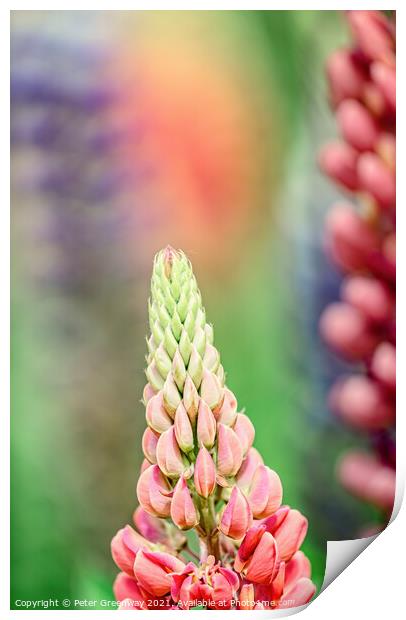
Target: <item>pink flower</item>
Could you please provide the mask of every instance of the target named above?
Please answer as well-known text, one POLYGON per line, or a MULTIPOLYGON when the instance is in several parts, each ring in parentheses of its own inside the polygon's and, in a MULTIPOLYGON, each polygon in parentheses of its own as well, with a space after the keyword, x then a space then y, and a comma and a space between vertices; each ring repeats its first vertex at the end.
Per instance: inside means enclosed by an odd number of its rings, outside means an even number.
POLYGON ((177 478, 187 471, 188 467, 186 464, 185 457, 183 457, 176 439, 174 426, 171 426, 168 430, 161 434, 158 441, 156 449, 157 464, 164 475, 170 478, 177 478))
POLYGON ((162 391, 157 394, 152 396, 148 401, 146 408, 146 419, 149 427, 159 434, 169 429, 172 425, 172 420, 165 409, 162 391))
POLYGON ((308 526, 307 520, 298 510, 287 507, 283 507, 278 511, 274 515, 263 521, 266 526, 267 531, 272 533, 277 543, 280 559, 285 561, 289 560, 300 547, 306 535, 308 526))
POLYGON ((248 489, 252 482, 255 473, 259 465, 263 465, 263 460, 259 452, 255 448, 251 448, 244 459, 236 477, 236 481, 239 487, 244 490, 248 490, 248 489))
POLYGON ((216 469, 212 458, 207 449, 203 445, 200 449, 196 460, 194 472, 194 483, 198 494, 205 498, 212 494, 216 486, 216 469))
POLYGON ((147 427, 143 435, 142 442, 142 447, 144 454, 148 461, 152 464, 156 463, 156 448, 159 437, 159 434, 155 432, 148 427, 147 427))
POLYGON ((375 456, 360 452, 353 451, 345 454, 342 458, 337 467, 338 477, 340 481, 346 489, 356 496, 381 508, 388 511, 392 510, 395 495, 396 483, 396 478, 395 471, 390 467, 381 463, 375 456))
POLYGON ((200 388, 200 393, 201 397, 208 405, 213 411, 221 407, 223 401, 224 395, 224 391, 219 380, 215 374, 211 372, 204 368, 203 373, 203 377, 202 382, 200 388))
POLYGON ((174 429, 177 442, 181 450, 186 453, 190 452, 194 446, 193 432, 190 420, 183 403, 180 403, 177 409, 175 414, 174 425, 174 429))
POLYGON ((137 607, 140 609, 146 609, 145 599, 142 591, 139 587, 135 579, 122 572, 118 574, 113 585, 113 590, 116 600, 120 602, 128 599, 137 603, 133 605, 135 609, 137 607))
POLYGON ((182 571, 172 576, 173 582, 171 593, 172 599, 183 609, 188 609, 203 603, 209 608, 220 609, 228 609, 232 607, 240 584, 239 576, 232 570, 222 566, 218 563, 215 563, 214 556, 209 556, 206 563, 197 568, 193 563, 187 564, 182 571))
POLYGON ((139 502, 146 512, 154 516, 161 517, 168 517, 170 514, 170 508, 171 500, 170 495, 172 490, 168 482, 157 465, 152 465, 143 471, 140 476, 137 486, 137 494, 139 502))
POLYGON ((244 413, 238 413, 236 419, 233 429, 240 441, 243 451, 243 456, 245 456, 250 448, 251 448, 255 437, 255 429, 250 419, 244 413))
POLYGON ((149 541, 153 543, 162 542, 166 541, 167 536, 164 521, 148 513, 140 506, 134 511, 133 517, 133 521, 141 535, 149 541))
POLYGON ((233 430, 224 424, 218 423, 218 430, 217 463, 217 471, 222 476, 235 476, 241 466, 243 458, 243 451, 240 440, 233 430))
POLYGON ((163 596, 170 592, 172 584, 172 579, 170 573, 182 571, 185 566, 183 562, 169 553, 161 552, 155 552, 144 550, 140 550, 136 556, 134 564, 134 574, 140 586, 149 593, 155 596, 163 596))
POLYGON ((177 483, 175 487, 171 505, 171 517, 176 526, 183 530, 187 530, 196 526, 199 522, 199 517, 197 512, 186 482, 183 476, 182 476, 177 483))
POLYGON ((214 445, 216 434, 216 420, 210 408, 205 401, 201 398, 199 405, 197 421, 197 438, 199 446, 204 446, 209 449, 214 445))
POLYGON ((124 528, 119 530, 112 540, 111 545, 111 551, 113 559, 119 568, 130 576, 133 576, 133 566, 136 555, 139 549, 149 549, 149 542, 128 525, 124 528))
POLYGON ((268 467, 263 465, 259 465, 256 470, 251 483, 247 497, 255 519, 261 519, 269 516, 277 510, 280 506, 283 492, 281 482, 279 476, 272 470, 268 467))
POLYGON ((253 518, 250 505, 246 498, 238 486, 234 486, 229 500, 221 517, 219 528, 222 533, 229 537, 237 540, 242 538, 250 527, 251 527, 253 518))
POLYGON ((229 389, 225 388, 224 391, 224 399, 221 407, 216 415, 217 421, 229 426, 233 426, 235 422, 237 415, 237 401, 233 393, 229 389))

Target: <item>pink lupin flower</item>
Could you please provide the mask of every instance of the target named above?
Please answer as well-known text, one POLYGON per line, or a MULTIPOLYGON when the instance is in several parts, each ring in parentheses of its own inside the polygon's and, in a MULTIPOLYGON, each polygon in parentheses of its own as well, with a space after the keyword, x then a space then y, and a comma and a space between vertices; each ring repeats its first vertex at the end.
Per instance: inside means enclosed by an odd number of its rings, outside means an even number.
POLYGON ((254 441, 255 435, 255 429, 250 419, 246 415, 242 413, 238 413, 233 429, 240 441, 243 451, 243 456, 245 456, 250 448, 251 448, 254 441))
POLYGON ((326 220, 327 245, 334 260, 346 276, 340 292, 341 302, 332 304, 323 312, 320 323, 321 334, 332 349, 347 360, 357 362, 350 376, 340 377, 332 387, 329 396, 329 405, 345 422, 370 434, 372 446, 378 457, 371 457, 378 467, 368 465, 362 456, 353 460, 351 455, 340 479, 347 489, 366 501, 374 501, 366 489, 374 486, 373 476, 377 476, 378 495, 383 491, 382 483, 386 485, 387 517, 393 504, 394 456, 395 448, 390 428, 394 426, 395 410, 394 360, 396 319, 395 312, 396 256, 394 250, 396 234, 396 36, 395 19, 381 11, 362 11, 345 12, 354 40, 349 49, 335 52, 328 62, 327 71, 332 102, 343 141, 337 145, 327 145, 320 156, 320 165, 324 172, 352 192, 358 204, 356 208, 350 204, 335 206, 326 220), (386 473, 381 477, 382 467, 386 473))
POLYGON ((243 451, 240 440, 234 431, 229 427, 219 423, 218 428, 217 462, 217 471, 222 476, 235 476, 237 473, 242 463, 243 457, 243 451))
POLYGON ((260 584, 266 584, 270 582, 279 565, 280 558, 278 552, 278 547, 274 538, 269 532, 264 532, 259 541, 252 555, 242 570, 248 580, 260 584))
POLYGON ((203 601, 207 608, 222 609, 227 609, 232 608, 240 582, 237 574, 233 571, 216 563, 213 556, 209 556, 206 562, 199 567, 197 567, 192 563, 187 564, 183 570, 172 576, 173 582, 171 593, 172 599, 179 604, 181 609, 188 609, 197 605, 203 601))
POLYGON ((285 588, 289 588, 299 579, 303 577, 310 578, 311 572, 310 562, 303 552, 299 550, 292 557, 286 564, 285 571, 285 588))
POLYGON ((146 419, 149 427, 159 434, 169 429, 172 425, 172 420, 164 407, 162 390, 160 392, 149 399, 146 409, 146 419))
POLYGON ((216 420, 208 404, 201 398, 199 405, 197 421, 197 437, 199 446, 204 446, 209 449, 214 445, 216 434, 216 420))
POLYGON ((248 489, 252 482, 255 472, 259 465, 263 464, 263 460, 260 454, 255 448, 251 448, 244 459, 236 477, 236 481, 239 487, 244 490, 248 490, 248 489))
POLYGON ((147 405, 149 401, 156 393, 155 391, 149 383, 147 383, 144 388, 143 393, 143 399, 142 399, 144 404, 147 405))
POLYGON ((277 544, 280 559, 285 561, 289 560, 300 547, 307 533, 308 523, 307 519, 296 509, 288 509, 286 512, 286 507, 282 507, 280 515, 282 520, 279 519, 279 515, 277 514, 269 518, 264 521, 268 532, 271 532, 277 544))
POLYGON ((180 448, 183 452, 187 453, 193 450, 194 445, 193 432, 191 424, 190 419, 184 406, 183 403, 180 403, 177 409, 175 414, 174 425, 174 429, 177 442, 180 448))
POLYGON ((181 453, 176 439, 174 426, 172 426, 160 436, 157 444, 156 453, 157 463, 164 475, 170 478, 177 478, 183 474, 187 469, 184 458, 181 453))
POLYGON ((224 391, 219 380, 215 374, 211 372, 204 368, 202 382, 200 388, 200 393, 201 397, 209 406, 213 410, 218 409, 222 404, 224 396, 224 391))
POLYGON ((152 428, 147 427, 143 435, 142 442, 142 446, 143 452, 148 461, 152 464, 156 464, 156 451, 157 443, 160 435, 150 429, 152 428))
POLYGON ((128 600, 134 602, 133 607, 140 609, 147 609, 146 603, 142 589, 140 589, 135 579, 123 572, 117 575, 113 585, 113 590, 116 600, 120 602, 128 600))
MULTIPOLYGON (((284 597, 288 586, 300 601, 310 593, 309 578, 298 555, 292 558, 289 583, 285 577, 285 564, 279 556, 276 537, 280 537, 282 550, 287 555, 286 532, 281 528, 289 513, 288 506, 277 510, 281 500, 282 488, 277 474, 264 465, 261 455, 253 448, 254 428, 246 415, 237 411, 237 401, 233 393, 224 386, 225 376, 218 351, 213 344, 213 329, 206 321, 206 316, 190 263, 184 254, 169 247, 156 256, 151 284, 151 300, 149 305, 151 336, 148 340, 148 383, 144 393, 148 426, 143 436, 142 445, 145 456, 137 486, 137 494, 140 505, 132 517, 138 533, 128 526, 119 532, 112 541, 112 556, 122 572, 116 579, 114 591, 120 610, 155 609, 189 609, 197 606, 209 609, 264 609, 270 600, 274 606, 284 597), (197 556, 182 531, 193 528, 199 539, 200 556, 195 563, 182 561, 185 555, 197 556)), ((300 528, 294 518, 289 527, 290 536, 300 545, 300 528)), ((376 369, 383 374, 387 364, 381 362, 376 369)), ((388 245, 388 256, 394 253, 388 245)))
POLYGON ((220 519, 219 528, 222 533, 229 537, 237 540, 242 538, 250 527, 251 527, 253 519, 252 512, 250 505, 246 498, 238 486, 234 486, 230 498, 220 519))
POLYGON ((175 487, 171 505, 171 517, 176 526, 182 530, 187 530, 196 526, 199 522, 199 517, 197 512, 186 482, 182 475, 175 487))
POLYGON ((154 552, 141 550, 137 554, 134 564, 134 574, 140 586, 148 592, 156 596, 162 596, 170 593, 172 582, 171 573, 182 571, 185 565, 181 560, 168 553, 162 552, 154 552))
POLYGON ((345 188, 351 190, 355 190, 358 185, 356 169, 358 155, 354 148, 344 143, 331 142, 323 147, 319 155, 319 164, 322 170, 345 188))
POLYGON ((228 388, 224 388, 224 399, 220 409, 216 415, 217 421, 229 426, 233 426, 235 422, 237 415, 237 401, 233 393, 228 388))
POLYGON ((316 588, 313 582, 308 578, 300 578, 292 587, 286 590, 280 600, 278 607, 284 609, 294 607, 296 607, 307 604, 312 598, 316 592, 316 588))
POLYGON ((194 483, 198 494, 202 497, 207 498, 214 492, 216 485, 216 470, 214 462, 210 454, 206 448, 203 445, 200 449, 196 460, 194 472, 194 483))
POLYGON ((149 541, 153 543, 162 543, 166 541, 167 535, 164 521, 148 513, 139 505, 138 508, 134 511, 133 518, 134 523, 140 533, 149 541))
POLYGON ((234 563, 234 569, 240 573, 254 552, 259 542, 266 530, 266 526, 260 523, 258 524, 254 524, 247 532, 238 550, 234 563))
POLYGON ((112 540, 111 543, 111 551, 113 559, 119 568, 130 576, 133 576, 133 566, 136 555, 140 548, 149 549, 149 542, 128 525, 124 528, 119 530, 112 540))
POLYGON ((158 465, 152 465, 141 473, 137 486, 137 496, 140 503, 144 510, 153 516, 162 517, 169 517, 171 500, 170 495, 172 490, 168 482, 162 473, 158 465))
POLYGON ((283 492, 281 481, 277 473, 268 467, 263 465, 259 465, 256 470, 251 483, 247 497, 255 519, 261 519, 269 516, 277 510, 281 504, 283 492))

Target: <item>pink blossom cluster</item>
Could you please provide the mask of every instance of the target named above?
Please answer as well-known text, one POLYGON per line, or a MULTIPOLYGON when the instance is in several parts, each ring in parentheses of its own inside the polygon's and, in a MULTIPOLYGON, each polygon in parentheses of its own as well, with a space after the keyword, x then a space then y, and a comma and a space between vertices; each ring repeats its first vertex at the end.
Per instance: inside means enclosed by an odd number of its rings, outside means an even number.
POLYGON ((238 410, 236 396, 225 386, 225 375, 218 352, 213 343, 213 328, 207 321, 200 294, 189 262, 183 253, 168 247, 155 257, 149 309, 151 335, 148 340, 147 381, 144 391, 147 427, 142 438, 142 448, 145 456, 137 486, 139 506, 133 517, 135 529, 129 525, 117 533, 112 542, 112 557, 121 571, 114 584, 115 596, 124 609, 194 608, 192 607, 254 609, 298 606, 308 602, 316 591, 310 577, 310 564, 300 548, 307 531, 307 519, 297 510, 282 505, 282 485, 278 474, 267 466, 253 445, 255 430, 248 416, 238 410), (193 530, 195 547, 184 534, 184 530, 193 530))
POLYGON ((388 512, 393 506, 395 486, 393 430, 395 421, 395 345, 395 282, 396 276, 395 233, 396 97, 396 81, 395 28, 394 21, 378 11, 347 11, 347 18, 353 37, 353 47, 335 51, 328 60, 327 71, 331 99, 341 136, 341 140, 326 145, 320 153, 321 169, 347 192, 357 198, 357 204, 344 202, 333 207, 328 216, 326 226, 326 240, 330 255, 345 274, 341 289, 341 301, 329 305, 322 315, 320 325, 322 335, 333 350, 353 365, 354 370, 337 381, 330 393, 330 408, 353 427, 368 433, 377 449, 370 454, 358 451, 345 454, 338 466, 338 475, 342 483, 350 492, 388 512))
POLYGON ((181 556, 186 544, 184 537, 173 525, 147 513, 142 507, 138 507, 133 518, 137 531, 129 525, 118 531, 111 544, 113 559, 121 571, 114 582, 114 594, 122 609, 144 610, 169 609, 187 610, 196 607, 245 610, 294 607, 307 603, 315 594, 315 587, 310 578, 311 572, 310 562, 299 548, 307 532, 307 521, 298 511, 282 505, 271 517, 255 521, 246 531, 238 548, 223 536, 221 543, 221 560, 216 560, 213 555, 204 555, 195 562, 188 562, 181 556))

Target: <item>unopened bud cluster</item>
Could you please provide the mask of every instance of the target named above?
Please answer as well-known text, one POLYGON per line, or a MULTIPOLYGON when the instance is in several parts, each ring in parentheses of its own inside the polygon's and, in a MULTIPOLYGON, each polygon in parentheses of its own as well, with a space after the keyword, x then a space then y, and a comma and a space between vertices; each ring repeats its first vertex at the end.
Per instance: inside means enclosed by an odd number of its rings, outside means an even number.
POLYGON ((354 40, 353 47, 334 52, 328 61, 327 70, 331 98, 342 140, 325 146, 320 155, 321 168, 343 188, 358 198, 358 206, 346 202, 333 207, 327 219, 326 232, 327 243, 331 256, 346 275, 341 288, 341 300, 328 306, 321 318, 321 331, 327 343, 341 356, 354 364, 354 372, 338 380, 330 393, 330 405, 339 416, 355 428, 368 432, 376 449, 375 454, 349 453, 342 459, 338 471, 342 482, 350 491, 388 511, 392 509, 395 487, 393 430, 395 417, 395 280, 396 276, 395 229, 396 85, 395 24, 380 11, 347 11, 347 18, 354 40))
POLYGON ((151 334, 147 341, 148 349, 144 398, 147 426, 141 442, 145 458, 137 487, 137 494, 140 505, 134 519, 138 532, 129 526, 119 532, 112 543, 113 557, 123 572, 115 583, 117 600, 138 601, 137 605, 148 607, 147 600, 164 596, 165 606, 186 609, 197 606, 200 599, 206 608, 229 608, 243 602, 247 609, 262 608, 264 602, 282 606, 303 604, 313 596, 315 589, 310 579, 310 564, 299 549, 307 530, 307 520, 297 511, 282 505, 282 486, 278 474, 266 466, 257 450, 252 447, 255 431, 250 419, 238 410, 236 397, 225 385, 225 376, 219 353, 213 344, 213 328, 206 320, 206 315, 190 262, 183 253, 168 247, 156 256, 152 275, 149 317, 151 334), (195 529, 200 542, 199 563, 183 562, 187 542, 181 531, 195 529))

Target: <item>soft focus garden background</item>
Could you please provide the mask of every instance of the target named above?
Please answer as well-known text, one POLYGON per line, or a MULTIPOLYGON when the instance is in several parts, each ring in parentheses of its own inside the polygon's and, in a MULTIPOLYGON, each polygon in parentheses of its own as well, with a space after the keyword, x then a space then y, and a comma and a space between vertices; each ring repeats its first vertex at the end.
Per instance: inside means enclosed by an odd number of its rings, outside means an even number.
POLYGON ((343 16, 333 11, 207 12, 20 12, 12 15, 12 341, 12 599, 112 599, 111 585, 116 572, 108 546, 116 529, 129 520, 136 504, 135 485, 142 456, 140 444, 145 422, 142 395, 149 278, 154 253, 168 243, 185 250, 193 263, 231 388, 257 428, 256 443, 268 465, 277 470, 284 484, 284 502, 300 509, 311 521, 304 549, 312 561, 314 578, 319 588, 324 578, 326 540, 357 537, 370 509, 347 496, 334 479, 334 464, 343 447, 362 441, 333 420, 325 404, 327 390, 339 364, 320 342, 316 325, 322 308, 336 295, 340 277, 324 257, 321 242, 322 217, 337 194, 317 170, 317 147, 336 132, 326 97, 323 64, 328 53, 348 39, 343 16))

